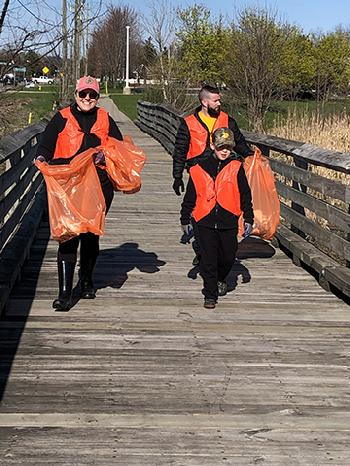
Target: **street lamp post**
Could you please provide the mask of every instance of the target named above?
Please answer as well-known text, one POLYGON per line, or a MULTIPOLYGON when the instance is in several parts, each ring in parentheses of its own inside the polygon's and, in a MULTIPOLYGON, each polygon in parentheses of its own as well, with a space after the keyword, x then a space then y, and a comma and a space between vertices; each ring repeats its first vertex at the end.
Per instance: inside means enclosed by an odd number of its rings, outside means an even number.
POLYGON ((131 94, 131 90, 129 86, 129 34, 130 26, 126 26, 126 62, 125 81, 125 86, 123 90, 123 94, 129 95, 131 94))

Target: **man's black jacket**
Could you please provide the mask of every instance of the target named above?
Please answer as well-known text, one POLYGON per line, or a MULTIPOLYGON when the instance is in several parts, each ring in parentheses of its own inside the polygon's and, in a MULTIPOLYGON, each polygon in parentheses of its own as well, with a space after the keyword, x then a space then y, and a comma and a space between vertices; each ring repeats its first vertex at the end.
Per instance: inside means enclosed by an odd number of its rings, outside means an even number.
MULTIPOLYGON (((205 227, 222 229, 237 228, 238 221, 238 217, 233 214, 222 207, 217 203, 210 213, 199 221, 198 224, 205 227)), ((241 165, 237 176, 241 207, 243 214, 244 221, 253 225, 254 217, 252 205, 251 193, 243 166, 241 165)), ((233 155, 221 162, 215 155, 214 151, 209 150, 205 152, 198 162, 201 168, 205 170, 214 180, 220 171, 233 160, 238 160, 234 153, 233 155)), ((190 176, 187 186, 181 208, 181 216, 180 220, 182 225, 189 225, 192 213, 195 206, 197 196, 194 184, 190 176)))
MULTIPOLYGON (((186 159, 190 143, 190 131, 184 119, 182 119, 178 128, 173 155, 173 178, 181 178, 186 164, 186 159)), ((234 136, 235 144, 236 144, 234 149, 236 153, 245 158, 246 157, 254 154, 254 151, 249 147, 234 118, 229 116, 228 123, 229 128, 232 130, 234 136)), ((198 114, 201 110, 201 107, 197 107, 194 113, 195 116, 207 132, 206 151, 210 146, 210 134, 207 126, 203 123, 198 114)), ((202 154, 187 161, 187 165, 191 166, 197 163, 199 159, 204 154, 202 154)))

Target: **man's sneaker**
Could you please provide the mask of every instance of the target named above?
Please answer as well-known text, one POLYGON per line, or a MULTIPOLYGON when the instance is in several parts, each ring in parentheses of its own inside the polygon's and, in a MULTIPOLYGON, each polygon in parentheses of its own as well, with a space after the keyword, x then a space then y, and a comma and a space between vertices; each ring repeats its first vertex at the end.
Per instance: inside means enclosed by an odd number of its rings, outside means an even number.
POLYGON ((218 281, 218 294, 219 296, 223 296, 227 294, 227 283, 225 282, 218 281))
POLYGON ((200 262, 200 256, 197 254, 196 254, 192 262, 193 267, 194 266, 198 266, 200 262))
POLYGON ((216 305, 216 301, 214 299, 206 298, 204 300, 204 308, 209 309, 214 309, 216 305))

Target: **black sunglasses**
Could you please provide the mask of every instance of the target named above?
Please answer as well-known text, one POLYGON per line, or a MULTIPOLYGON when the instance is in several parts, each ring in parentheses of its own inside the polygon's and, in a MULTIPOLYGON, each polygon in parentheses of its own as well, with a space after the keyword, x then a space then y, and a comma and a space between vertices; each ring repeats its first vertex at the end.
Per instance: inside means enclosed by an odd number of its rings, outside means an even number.
POLYGON ((81 98, 86 98, 89 94, 90 99, 95 100, 99 97, 99 95, 96 91, 92 90, 82 90, 78 92, 78 96, 81 98))

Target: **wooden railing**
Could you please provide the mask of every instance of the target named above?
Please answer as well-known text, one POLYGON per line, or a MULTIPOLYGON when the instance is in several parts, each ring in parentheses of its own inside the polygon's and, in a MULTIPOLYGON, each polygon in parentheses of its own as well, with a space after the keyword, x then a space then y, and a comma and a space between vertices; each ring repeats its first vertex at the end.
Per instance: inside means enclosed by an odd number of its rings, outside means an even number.
POLYGON ((28 257, 30 248, 46 204, 46 196, 42 176, 33 164, 37 144, 48 120, 44 119, 37 123, 29 126, 0 140, 0 312, 5 305, 12 287, 20 275, 22 265, 28 257))
MULTIPOLYGON (((270 160, 270 165, 275 174, 277 188, 281 203, 281 224, 275 236, 279 246, 291 255, 296 265, 303 265, 315 275, 323 287, 328 290, 339 291, 348 298, 350 297, 350 217, 349 212, 350 190, 350 155, 328 150, 298 141, 293 141, 267 135, 243 132, 248 142, 259 147, 270 160)), ((166 106, 139 101, 137 123, 140 129, 157 139, 170 154, 172 154, 177 130, 181 116, 172 109, 166 106)))

